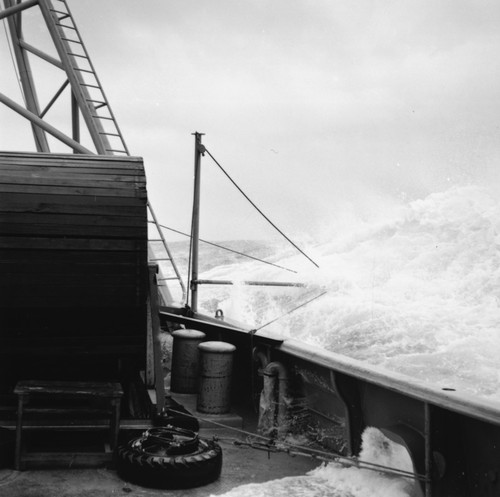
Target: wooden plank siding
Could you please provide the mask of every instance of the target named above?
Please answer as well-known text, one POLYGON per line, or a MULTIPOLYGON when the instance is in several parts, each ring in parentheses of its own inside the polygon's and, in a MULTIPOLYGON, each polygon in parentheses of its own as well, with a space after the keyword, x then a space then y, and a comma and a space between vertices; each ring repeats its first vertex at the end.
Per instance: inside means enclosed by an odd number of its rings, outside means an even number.
POLYGON ((147 253, 147 202, 146 179, 141 158, 0 152, 0 355, 19 354, 22 349, 29 356, 50 348, 63 354, 75 350, 97 352, 104 336, 108 337, 104 348, 109 354, 120 355, 122 351, 143 353, 146 333, 146 312, 148 280, 147 253), (74 343, 84 344, 75 349, 74 343), (113 335, 117 340, 113 349, 113 335))

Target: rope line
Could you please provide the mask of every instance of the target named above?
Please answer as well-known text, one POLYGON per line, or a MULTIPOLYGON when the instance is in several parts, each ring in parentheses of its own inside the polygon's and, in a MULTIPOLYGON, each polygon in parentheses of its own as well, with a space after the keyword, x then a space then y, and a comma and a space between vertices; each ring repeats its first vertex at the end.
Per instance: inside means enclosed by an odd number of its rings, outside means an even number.
MULTIPOLYGON (((296 274, 298 272, 283 266, 252 256, 232 249, 215 243, 204 240, 200 238, 199 241, 212 246, 234 253, 238 255, 252 259, 263 263, 268 264, 273 266, 296 274)), ((187 237, 191 237, 191 235, 169 227, 160 224, 161 227, 176 233, 187 237)))
POLYGON ((205 151, 231 182, 238 190, 247 200, 276 231, 277 231, 294 247, 303 255, 313 264, 319 269, 319 265, 312 259, 300 248, 269 219, 244 192, 231 177, 221 165, 214 157, 205 147, 205 151))
POLYGON ((406 478, 422 481, 430 481, 425 475, 409 472, 405 470, 384 465, 361 460, 353 456, 346 456, 287 442, 281 441, 277 445, 275 440, 265 436, 250 432, 209 419, 168 408, 170 412, 200 420, 222 428, 231 430, 251 438, 260 439, 266 443, 252 442, 244 442, 238 439, 229 437, 213 437, 217 440, 232 441, 234 445, 246 445, 253 448, 270 452, 282 452, 293 456, 296 455, 304 456, 329 462, 339 462, 346 465, 406 478))
POLYGON ((255 333, 259 331, 263 328, 290 314, 295 311, 304 306, 323 296, 329 292, 325 291, 320 294, 299 305, 285 313, 277 317, 263 325, 262 325, 254 330, 252 330, 254 334, 255 333))

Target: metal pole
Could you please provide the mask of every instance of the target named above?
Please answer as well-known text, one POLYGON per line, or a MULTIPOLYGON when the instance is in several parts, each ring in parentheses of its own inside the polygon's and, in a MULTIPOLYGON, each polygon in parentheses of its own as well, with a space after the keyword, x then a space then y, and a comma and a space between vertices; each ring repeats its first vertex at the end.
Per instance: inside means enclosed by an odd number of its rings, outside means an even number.
MULTIPOLYGON (((12 0, 5 0, 4 3, 7 9, 3 12, 8 14, 8 23, 14 52, 21 82, 23 90, 26 107, 29 111, 37 116, 40 116, 40 110, 29 60, 25 52, 20 45, 22 38, 22 10, 37 4, 39 2, 29 2, 13 5, 12 0), (15 16, 9 15, 16 12, 15 16)), ((31 124, 37 152, 50 152, 49 145, 44 130, 39 128, 33 120, 31 124)))
POLYGON ((426 478, 425 487, 425 497, 432 497, 432 474, 433 470, 432 463, 432 446, 431 419, 431 408, 428 402, 424 402, 424 424, 425 446, 425 474, 426 478))
MULTIPOLYGON (((80 123, 79 116, 80 118, 78 102, 73 92, 71 92, 71 97, 72 131, 72 137, 76 142, 80 143, 80 123)), ((73 153, 78 153, 79 150, 73 149, 73 153)))
POLYGON ((203 279, 199 280, 194 280, 191 282, 198 285, 202 284, 215 285, 236 285, 238 284, 250 286, 260 286, 283 287, 306 287, 306 284, 297 282, 287 282, 259 281, 245 280, 241 281, 223 280, 212 280, 203 279))
MULTIPOLYGON (((187 294, 185 286, 177 266, 164 236, 160 225, 150 202, 148 202, 148 207, 159 235, 162 243, 166 251, 168 256, 167 260, 169 260, 174 271, 176 276, 174 279, 177 279, 181 287, 182 293, 182 298, 183 302, 186 302, 187 294)), ((159 260, 153 258, 152 261, 159 260)), ((160 277, 159 280, 163 280, 160 277)))
POLYGON ((35 125, 53 136, 70 147, 77 150, 80 153, 85 154, 96 155, 92 152, 54 127, 46 122, 35 114, 24 108, 0 92, 0 103, 4 104, 30 121, 35 125))
MULTIPOLYGON (((109 150, 111 147, 105 134, 101 122, 93 117, 96 113, 96 110, 84 81, 81 72, 75 70, 78 66, 63 30, 53 18, 53 11, 54 9, 50 0, 43 0, 38 3, 41 11, 67 76, 71 84, 72 90, 87 126, 97 152, 100 155, 110 155, 109 150)), ((77 44, 83 45, 80 41, 76 41, 77 44)))
POLYGON ((19 40, 20 47, 46 61, 62 70, 64 69, 62 64, 59 60, 47 54, 33 46, 23 40, 19 40))
POLYGON ((201 173, 200 169, 201 161, 201 157, 204 153, 205 149, 201 142, 202 133, 195 132, 195 151, 194 184, 193 203, 191 239, 192 248, 191 263, 191 283, 190 287, 191 291, 191 308, 194 314, 197 312, 198 300, 198 289, 197 285, 198 275, 199 237, 200 209, 200 179, 201 173))
POLYGON ((6 2, 6 6, 4 10, 0 11, 0 20, 27 9, 32 7, 38 4, 38 0, 28 0, 21 3, 11 6, 9 6, 6 2))
POLYGON ((66 80, 53 97, 46 106, 44 110, 40 113, 40 118, 43 118, 53 105, 69 83, 69 82, 70 81, 66 80))

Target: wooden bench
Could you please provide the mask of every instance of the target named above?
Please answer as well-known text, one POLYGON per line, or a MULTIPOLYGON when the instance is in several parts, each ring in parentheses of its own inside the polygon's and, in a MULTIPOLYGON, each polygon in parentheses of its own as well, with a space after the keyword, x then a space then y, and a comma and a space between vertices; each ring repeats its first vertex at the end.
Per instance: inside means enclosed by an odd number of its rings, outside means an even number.
POLYGON ((83 431, 109 429, 110 433, 109 439, 111 448, 115 447, 117 442, 120 423, 120 407, 123 391, 120 383, 106 382, 84 382, 26 380, 18 382, 14 390, 18 400, 15 458, 15 469, 22 470, 24 465, 23 442, 23 429, 50 430, 76 430, 83 431), (92 418, 94 411, 88 409, 86 413, 91 415, 84 420, 79 422, 75 417, 78 410, 71 404, 76 400, 100 400, 107 403, 111 409, 108 411, 109 421, 106 425, 98 422, 92 418), (67 403, 58 409, 34 407, 30 408, 29 404, 31 399, 36 399, 44 401, 58 400, 67 403), (24 415, 31 412, 43 416, 27 423, 24 415), (50 419, 53 414, 58 414, 56 419, 50 419), (48 419, 41 419, 44 415, 48 419))

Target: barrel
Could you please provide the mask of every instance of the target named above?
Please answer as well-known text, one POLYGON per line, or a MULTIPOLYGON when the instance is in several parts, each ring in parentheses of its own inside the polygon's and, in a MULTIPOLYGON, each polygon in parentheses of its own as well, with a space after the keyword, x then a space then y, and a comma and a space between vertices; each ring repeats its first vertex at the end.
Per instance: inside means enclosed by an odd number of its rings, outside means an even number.
POLYGON ((231 381, 233 362, 233 354, 236 349, 234 345, 225 342, 217 341, 208 341, 200 344, 198 347, 200 351, 200 373, 198 394, 197 401, 197 411, 209 414, 220 414, 227 413, 230 409, 230 399, 231 381))
POLYGON ((178 393, 196 393, 198 388, 199 354, 198 345, 205 339, 205 335, 202 331, 187 329, 173 331, 172 361, 171 378, 171 391, 178 393))

